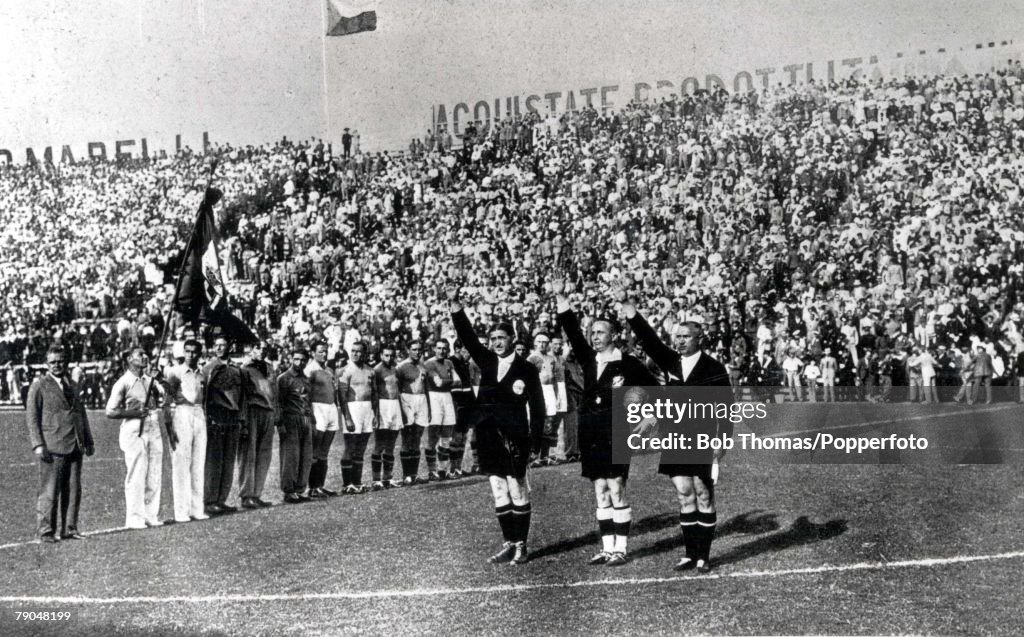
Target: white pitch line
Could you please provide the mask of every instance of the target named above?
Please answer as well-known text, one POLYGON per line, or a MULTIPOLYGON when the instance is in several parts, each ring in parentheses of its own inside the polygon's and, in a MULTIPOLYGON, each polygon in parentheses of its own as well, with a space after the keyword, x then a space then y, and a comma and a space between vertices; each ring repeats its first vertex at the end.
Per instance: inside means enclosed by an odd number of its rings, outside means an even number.
POLYGON ((1012 406, 978 407, 970 410, 911 416, 891 418, 880 420, 817 428, 809 430, 801 430, 769 434, 765 434, 765 438, 776 438, 798 436, 802 434, 861 428, 879 425, 932 419, 937 418, 962 417, 984 412, 1003 411, 1012 406))
MULTIPOLYGON (((129 528, 123 526, 86 532, 82 532, 81 535, 89 537, 109 534, 127 530, 129 528)), ((41 544, 40 540, 36 539, 36 540, 18 542, 0 545, 0 550, 24 546, 41 544)))
POLYGON ((512 584, 479 587, 315 593, 301 594, 226 595, 208 596, 67 597, 55 596, 0 596, 0 603, 79 604, 108 605, 112 604, 225 603, 330 600, 350 600, 449 596, 460 595, 527 592, 541 590, 633 585, 667 584, 688 581, 722 580, 744 578, 765 578, 859 571, 877 571, 910 568, 927 568, 986 561, 1007 560, 1024 558, 1024 550, 997 554, 930 558, 889 562, 867 562, 770 571, 741 571, 732 573, 666 577, 589 580, 564 583, 512 584))
MULTIPOLYGON (((82 462, 85 464, 89 464, 99 462, 124 462, 123 456, 119 458, 109 457, 104 458, 90 458, 82 462)), ((28 463, 14 463, 6 465, 9 468, 17 468, 34 467, 38 466, 38 462, 32 462, 28 463)))

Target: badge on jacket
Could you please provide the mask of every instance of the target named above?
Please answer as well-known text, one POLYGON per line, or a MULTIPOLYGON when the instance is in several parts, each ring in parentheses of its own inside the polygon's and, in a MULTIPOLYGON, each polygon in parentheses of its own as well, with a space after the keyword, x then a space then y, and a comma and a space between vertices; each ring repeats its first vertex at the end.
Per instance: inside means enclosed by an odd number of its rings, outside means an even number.
POLYGON ((513 384, 513 392, 517 395, 522 395, 525 390, 525 382, 522 380, 516 380, 513 384))

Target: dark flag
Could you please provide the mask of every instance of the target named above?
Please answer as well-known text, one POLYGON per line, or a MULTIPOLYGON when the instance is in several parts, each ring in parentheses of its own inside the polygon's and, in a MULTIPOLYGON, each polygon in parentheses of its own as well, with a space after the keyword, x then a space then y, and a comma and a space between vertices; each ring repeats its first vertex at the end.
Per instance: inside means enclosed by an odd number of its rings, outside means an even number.
POLYGON ((376 11, 369 8, 375 6, 376 2, 372 2, 353 0, 341 3, 341 7, 336 6, 332 0, 325 0, 327 4, 327 36, 343 36, 368 31, 375 31, 377 27, 377 16, 376 11))
POLYGON ((226 338, 244 344, 258 342, 257 338, 248 326, 231 312, 228 303, 228 294, 224 283, 223 272, 218 253, 218 234, 212 207, 222 198, 222 193, 214 188, 208 188, 200 207, 193 231, 185 251, 174 300, 174 309, 182 314, 188 321, 205 323, 218 327, 226 338))

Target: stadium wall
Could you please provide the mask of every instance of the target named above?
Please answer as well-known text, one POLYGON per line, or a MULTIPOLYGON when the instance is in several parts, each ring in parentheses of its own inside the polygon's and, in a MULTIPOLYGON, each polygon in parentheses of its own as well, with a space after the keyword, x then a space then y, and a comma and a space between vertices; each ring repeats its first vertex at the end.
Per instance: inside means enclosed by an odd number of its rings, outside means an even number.
POLYGON ((979 3, 966 0, 842 1, 733 1, 709 5, 692 0, 589 0, 524 0, 506 4, 487 0, 385 0, 379 3, 376 31, 324 38, 327 15, 321 0, 213 2, 209 0, 109 0, 85 5, 54 2, 0 4, 0 76, 6 98, 0 101, 0 160, 25 161, 30 155, 61 157, 66 145, 75 159, 90 154, 89 142, 100 142, 109 157, 120 151, 131 156, 162 150, 174 151, 177 143, 201 149, 205 131, 210 142, 253 143, 321 135, 337 143, 345 126, 359 130, 364 149, 398 149, 432 127, 445 126, 459 132, 470 118, 486 121, 516 111, 560 112, 590 103, 600 107, 620 107, 635 97, 653 98, 721 83, 729 90, 849 76, 982 71, 1021 55, 1024 3, 979 3))

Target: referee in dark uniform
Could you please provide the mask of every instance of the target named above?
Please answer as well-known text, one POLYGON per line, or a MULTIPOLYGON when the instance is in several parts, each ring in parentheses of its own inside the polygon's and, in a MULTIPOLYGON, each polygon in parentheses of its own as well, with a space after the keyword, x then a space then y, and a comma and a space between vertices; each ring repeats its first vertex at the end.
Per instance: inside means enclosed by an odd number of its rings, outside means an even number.
POLYGON ((489 560, 493 563, 523 564, 528 558, 526 543, 529 534, 531 511, 526 475, 531 449, 540 444, 545 417, 545 405, 537 368, 513 352, 514 331, 508 323, 499 323, 489 334, 490 350, 480 343, 458 299, 458 288, 450 287, 447 291, 453 323, 458 336, 481 371, 480 387, 476 408, 476 431, 480 468, 489 478, 497 516, 504 538, 503 548, 489 560))
MULTIPOLYGON (((647 354, 665 374, 667 386, 697 387, 701 386, 722 388, 708 391, 714 402, 733 403, 728 373, 724 365, 701 351, 702 326, 698 323, 690 321, 676 324, 671 335, 672 347, 665 345, 632 303, 627 301, 624 290, 617 290, 614 297, 623 304, 623 311, 637 339, 647 354)), ((710 572, 710 550, 717 522, 712 465, 724 455, 724 450, 687 451, 688 464, 667 463, 664 454, 658 472, 669 476, 676 489, 680 507, 680 522, 686 553, 674 568, 680 571, 695 569, 702 573, 710 572)), ((694 438, 702 433, 717 437, 732 436, 733 426, 729 419, 710 418, 685 420, 678 431, 694 438)))
POLYGON ((564 331, 579 362, 583 376, 583 391, 579 403, 579 441, 583 476, 593 482, 596 499, 596 514, 603 547, 589 562, 593 565, 619 566, 626 563, 627 542, 633 513, 624 495, 630 464, 614 464, 612 456, 612 395, 615 387, 656 385, 656 381, 641 362, 617 348, 614 341, 620 331, 617 322, 600 317, 591 325, 590 342, 585 338, 576 315, 564 294, 565 282, 556 279, 550 286, 556 298, 558 326, 564 331))

